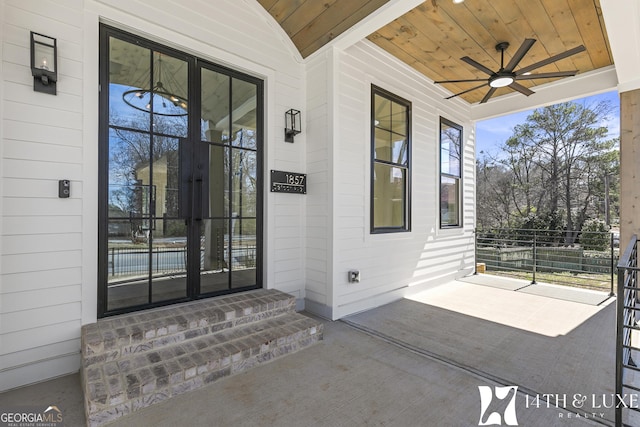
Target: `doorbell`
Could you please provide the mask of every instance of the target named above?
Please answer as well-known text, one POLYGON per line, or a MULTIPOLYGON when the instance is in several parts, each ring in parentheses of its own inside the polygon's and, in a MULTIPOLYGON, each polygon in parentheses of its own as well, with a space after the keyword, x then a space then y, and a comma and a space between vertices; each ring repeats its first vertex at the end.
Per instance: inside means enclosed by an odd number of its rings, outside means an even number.
POLYGON ((68 180, 59 180, 59 192, 58 197, 61 198, 69 198, 70 196, 70 181, 68 180))

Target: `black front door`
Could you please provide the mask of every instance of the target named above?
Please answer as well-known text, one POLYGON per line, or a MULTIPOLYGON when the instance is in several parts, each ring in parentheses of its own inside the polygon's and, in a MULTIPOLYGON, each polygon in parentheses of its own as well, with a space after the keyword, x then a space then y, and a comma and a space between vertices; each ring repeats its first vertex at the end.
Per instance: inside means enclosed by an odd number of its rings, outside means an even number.
POLYGON ((261 287, 261 209, 262 81, 216 65, 106 26, 101 26, 100 169, 99 272, 98 312, 100 317, 169 303, 261 287))

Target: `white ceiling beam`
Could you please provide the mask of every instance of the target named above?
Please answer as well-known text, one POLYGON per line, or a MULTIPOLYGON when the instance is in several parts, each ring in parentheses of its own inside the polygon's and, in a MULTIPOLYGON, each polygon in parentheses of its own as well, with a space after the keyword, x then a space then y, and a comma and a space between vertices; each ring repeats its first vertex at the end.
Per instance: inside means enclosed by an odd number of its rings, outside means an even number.
POLYGON ((619 93, 640 88, 640 77, 637 72, 640 68, 640 3, 636 0, 600 0, 607 33, 618 78, 619 86, 619 93))
POLYGON ((475 121, 488 119, 513 113, 538 108, 545 106, 568 101, 617 89, 618 81, 615 66, 609 66, 571 77, 561 79, 555 82, 530 88, 536 92, 528 97, 516 92, 493 99, 483 104, 472 104, 471 109, 471 119, 475 121))
POLYGON ((423 3, 425 0, 389 0, 388 2, 366 17, 306 58, 307 61, 323 52, 331 47, 343 50, 357 43, 382 27, 408 12, 423 3))

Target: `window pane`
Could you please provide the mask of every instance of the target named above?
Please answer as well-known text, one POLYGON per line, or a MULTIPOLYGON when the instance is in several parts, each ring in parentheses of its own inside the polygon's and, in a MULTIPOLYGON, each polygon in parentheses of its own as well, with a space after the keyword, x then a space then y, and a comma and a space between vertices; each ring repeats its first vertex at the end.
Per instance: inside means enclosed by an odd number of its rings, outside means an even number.
POLYGON ((108 279, 107 296, 108 311, 148 303, 149 275, 149 258, 150 246, 145 235, 138 235, 133 232, 129 221, 108 221, 109 236, 107 254, 107 275, 108 279))
POLYGON ((441 179, 440 202, 440 212, 441 226, 459 226, 459 184, 460 180, 453 178, 443 176, 441 179))
POLYGON ((153 87, 151 92, 147 92, 143 98, 146 109, 153 108, 153 128, 154 132, 183 137, 187 137, 188 105, 187 95, 188 91, 188 66, 186 61, 169 56, 159 52, 153 52, 153 87))
POLYGON ((407 153, 408 147, 408 143, 406 139, 400 136, 388 131, 380 129, 375 129, 375 151, 374 155, 376 160, 381 160, 394 163, 401 165, 407 165, 408 157, 407 153))
POLYGON ((203 141, 222 143, 228 142, 230 133, 229 128, 230 124, 229 97, 229 93, 230 77, 207 69, 202 69, 201 78, 202 78, 201 127, 201 137, 203 141))
POLYGON ((256 268, 256 251, 257 247, 256 230, 256 220, 252 219, 246 220, 232 219, 233 234, 231 260, 232 270, 232 286, 236 288, 255 285, 257 283, 256 268))
MULTIPOLYGON (((156 190, 155 199, 155 211, 153 215, 158 218, 176 218, 180 215, 178 214, 179 202, 179 140, 167 137, 155 137, 153 145, 153 184, 156 190)), ((144 185, 148 183, 148 171, 143 181, 144 185)))
POLYGON ((232 79, 232 90, 233 96, 232 101, 233 137, 232 144, 239 147, 257 149, 256 141, 257 115, 257 89, 255 84, 236 79, 232 79))
POLYGON ((150 142, 149 134, 116 129, 111 129, 109 136, 108 203, 109 217, 140 217, 149 213, 150 193, 150 185, 142 181, 148 174, 150 164, 149 156, 150 142))
POLYGON ((257 159, 256 152, 245 150, 233 150, 232 167, 233 172, 232 177, 232 217, 256 217, 257 197, 258 190, 256 185, 257 169, 257 159))
POLYGON ((460 160, 461 156, 461 139, 462 137, 460 129, 450 126, 445 123, 441 123, 441 172, 449 175, 460 176, 461 172, 460 160))
POLYGON ((162 223, 162 228, 159 224, 153 235, 157 235, 162 231, 164 238, 154 238, 152 254, 152 302, 163 301, 187 297, 186 255, 187 249, 187 229, 184 220, 168 220, 162 221, 158 220, 158 223, 162 223))
POLYGON ((381 160, 390 162, 392 158, 392 133, 386 130, 377 128, 375 130, 375 145, 374 158, 377 160, 381 160))
POLYGON ((406 169, 401 168, 379 163, 375 163, 374 167, 373 190, 373 226, 376 228, 398 228, 405 227, 405 221, 406 169))
POLYGON ((388 99, 387 99, 377 94, 374 97, 374 102, 373 106, 374 110, 374 126, 383 129, 388 130, 392 130, 391 121, 392 116, 391 111, 391 106, 392 102, 388 99))
POLYGON ((392 103, 392 123, 391 130, 395 133, 403 136, 407 135, 407 107, 404 106, 397 103, 392 103))
POLYGON ((229 157, 229 149, 218 145, 209 145, 209 180, 208 217, 213 218, 229 217, 229 175, 228 171, 229 157))
POLYGON ((142 98, 146 95, 148 104, 148 92, 143 91, 150 87, 151 50, 122 40, 109 38, 109 124, 111 125, 143 130, 149 130, 150 124, 150 117, 145 108, 146 104, 142 98))
POLYGON ((204 220, 201 230, 200 247, 201 293, 207 293, 229 289, 229 263, 228 226, 228 220, 204 220))

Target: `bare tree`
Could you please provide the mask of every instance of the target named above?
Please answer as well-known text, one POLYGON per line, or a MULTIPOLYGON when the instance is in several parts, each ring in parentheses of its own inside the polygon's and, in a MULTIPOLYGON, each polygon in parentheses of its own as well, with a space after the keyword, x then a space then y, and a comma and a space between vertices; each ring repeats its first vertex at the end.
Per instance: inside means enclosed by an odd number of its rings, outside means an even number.
MULTIPOLYGON (((532 214, 550 218, 563 218, 564 227, 568 230, 580 230, 586 219, 599 215, 598 200, 604 200, 604 181, 606 176, 615 178, 618 170, 617 139, 607 139, 609 130, 603 124, 613 109, 608 102, 602 102, 588 106, 573 102, 568 102, 538 109, 528 116, 526 122, 514 127, 513 134, 502 146, 502 155, 485 165, 485 169, 493 165, 500 165, 507 171, 512 183, 510 190, 513 214, 523 221, 532 214)), ((501 199, 505 196, 494 191, 477 197, 501 199)), ((566 233, 565 244, 573 243, 577 233, 566 233)), ((477 179, 482 180, 486 175, 479 174, 477 179)), ((479 183, 479 190, 487 187, 479 183)), ((613 179, 614 188, 617 180, 613 179)))

